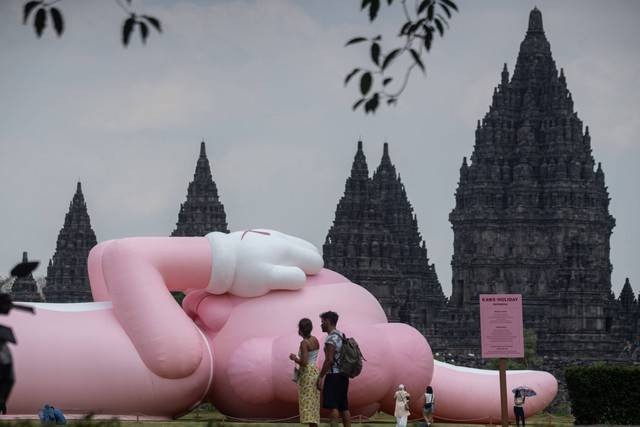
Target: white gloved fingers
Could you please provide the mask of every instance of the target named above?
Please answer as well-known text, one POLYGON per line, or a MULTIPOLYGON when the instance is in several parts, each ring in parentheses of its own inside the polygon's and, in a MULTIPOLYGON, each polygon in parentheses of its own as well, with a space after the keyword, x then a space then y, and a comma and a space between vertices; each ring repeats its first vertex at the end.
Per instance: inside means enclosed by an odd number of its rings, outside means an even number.
POLYGON ((277 289, 286 290, 297 290, 303 288, 306 282, 306 275, 300 268, 292 266, 288 266, 274 265, 264 278, 268 288, 273 290, 277 289))
POLYGON ((299 267, 303 272, 309 275, 317 274, 323 267, 323 258, 317 251, 304 248, 300 246, 291 246, 288 250, 288 258, 286 264, 299 267))
POLYGON ((283 237, 288 241, 292 243, 298 247, 313 251, 314 252, 319 253, 318 249, 314 245, 309 242, 305 240, 291 235, 283 234, 283 237))

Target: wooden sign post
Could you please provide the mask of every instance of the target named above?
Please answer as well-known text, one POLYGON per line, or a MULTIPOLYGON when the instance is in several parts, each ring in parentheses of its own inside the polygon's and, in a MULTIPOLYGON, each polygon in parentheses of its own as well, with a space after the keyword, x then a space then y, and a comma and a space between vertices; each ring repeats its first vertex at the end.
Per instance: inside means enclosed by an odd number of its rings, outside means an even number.
POLYGON ((518 294, 480 294, 481 344, 482 358, 499 358, 499 380, 502 427, 508 427, 508 418, 506 374, 506 358, 524 358, 523 316, 522 311, 522 296, 518 294))

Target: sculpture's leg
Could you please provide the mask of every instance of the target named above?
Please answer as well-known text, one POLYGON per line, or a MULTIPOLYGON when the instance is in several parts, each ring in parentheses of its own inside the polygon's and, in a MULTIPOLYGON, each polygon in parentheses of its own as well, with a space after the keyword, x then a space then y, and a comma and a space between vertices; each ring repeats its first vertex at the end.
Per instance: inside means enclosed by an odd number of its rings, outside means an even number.
MULTIPOLYGON (((434 365, 434 375, 431 383, 436 398, 435 409, 435 418, 442 421, 469 423, 500 423, 501 413, 498 371, 467 368, 452 365, 436 361, 434 365)), ((512 389, 519 386, 528 386, 536 391, 538 395, 526 399, 525 408, 525 415, 529 416, 541 411, 550 404, 557 392, 557 381, 551 374, 541 371, 513 370, 507 372, 508 405, 511 420, 513 417, 513 396, 512 389)))
POLYGON ((172 417, 188 410, 205 397, 213 373, 212 358, 207 354, 193 374, 182 379, 170 379, 161 377, 150 371, 140 358, 131 341, 115 318, 109 303, 87 303, 83 304, 36 304, 36 314, 14 311, 1 322, 13 328, 19 344, 12 347, 16 377, 16 383, 8 402, 9 414, 34 416, 44 403, 50 403, 70 414, 84 414, 131 415, 172 417))

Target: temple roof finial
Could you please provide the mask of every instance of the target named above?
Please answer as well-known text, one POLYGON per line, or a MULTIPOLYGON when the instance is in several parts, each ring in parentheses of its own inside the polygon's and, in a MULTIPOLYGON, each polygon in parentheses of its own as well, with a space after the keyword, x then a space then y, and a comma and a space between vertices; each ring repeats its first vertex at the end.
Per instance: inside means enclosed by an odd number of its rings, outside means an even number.
POLYGON ((355 178, 368 180, 368 168, 365 155, 363 151, 363 144, 362 140, 358 140, 357 149, 352 166, 351 173, 351 177, 355 178))
POLYGON ((23 263, 28 262, 28 254, 25 250, 23 253, 22 261, 23 263))
POLYGON ((81 182, 79 181, 78 180, 77 185, 76 193, 82 193, 81 182))
POLYGON ((205 143, 206 142, 202 141, 200 147, 200 157, 206 157, 206 150, 205 143))
POLYGON ((396 176, 395 168, 394 167, 391 162, 389 154, 389 150, 388 143, 384 141, 383 146, 383 155, 382 155, 380 164, 376 172, 380 172, 382 170, 386 170, 391 171, 391 175, 396 176))
POLYGON ((504 63, 503 69, 501 75, 501 83, 504 87, 505 86, 508 84, 509 80, 509 73, 506 62, 504 63))
POLYGON ((544 32, 543 26, 542 15, 540 11, 537 7, 533 7, 535 8, 530 12, 529 18, 528 33, 540 32, 544 32))

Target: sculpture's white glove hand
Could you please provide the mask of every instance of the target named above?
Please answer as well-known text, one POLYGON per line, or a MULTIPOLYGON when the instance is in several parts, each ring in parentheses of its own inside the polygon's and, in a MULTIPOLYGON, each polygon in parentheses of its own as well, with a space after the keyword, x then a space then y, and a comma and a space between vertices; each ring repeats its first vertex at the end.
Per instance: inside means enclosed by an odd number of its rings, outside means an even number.
POLYGON ((228 293, 243 297, 256 297, 266 294, 271 290, 282 289, 295 290, 303 287, 306 280, 306 274, 311 275, 318 273, 323 268, 323 258, 312 244, 301 239, 271 230, 259 229, 235 232, 228 234, 217 232, 210 233, 206 236, 210 241, 212 249, 212 273, 207 290, 214 294, 228 293))

